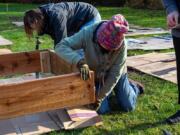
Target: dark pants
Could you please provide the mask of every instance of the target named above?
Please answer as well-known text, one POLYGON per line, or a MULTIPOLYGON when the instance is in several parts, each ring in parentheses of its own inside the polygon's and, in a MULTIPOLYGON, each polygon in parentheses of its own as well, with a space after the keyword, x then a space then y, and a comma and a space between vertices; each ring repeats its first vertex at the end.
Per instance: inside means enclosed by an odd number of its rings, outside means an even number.
POLYGON ((180 38, 176 37, 173 36, 173 42, 175 50, 176 58, 177 73, 177 77, 178 87, 179 93, 178 102, 180 105, 180 38))

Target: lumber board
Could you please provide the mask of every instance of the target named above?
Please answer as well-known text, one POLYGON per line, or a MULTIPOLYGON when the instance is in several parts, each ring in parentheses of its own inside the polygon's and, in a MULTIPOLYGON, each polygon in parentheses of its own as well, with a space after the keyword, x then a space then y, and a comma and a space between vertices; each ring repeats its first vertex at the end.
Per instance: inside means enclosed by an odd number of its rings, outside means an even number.
POLYGON ((0 119, 5 119, 34 113, 47 111, 55 109, 64 108, 83 105, 95 102, 94 77, 94 75, 92 71, 91 74, 91 79, 84 81, 80 78, 80 74, 78 73, 73 73, 65 75, 61 75, 52 77, 45 78, 36 80, 17 83, 15 83, 4 85, 0 85, 0 119))
POLYGON ((51 72, 58 75, 72 73, 72 72, 76 72, 78 71, 76 67, 76 65, 71 65, 67 62, 58 56, 54 51, 50 51, 50 56, 51 68, 51 72))
POLYGON ((6 75, 10 75, 18 73, 29 73, 41 71, 40 56, 40 55, 39 51, 33 51, 31 52, 23 52, 17 53, 5 54, 1 54, 0 57, 0 76, 6 75))

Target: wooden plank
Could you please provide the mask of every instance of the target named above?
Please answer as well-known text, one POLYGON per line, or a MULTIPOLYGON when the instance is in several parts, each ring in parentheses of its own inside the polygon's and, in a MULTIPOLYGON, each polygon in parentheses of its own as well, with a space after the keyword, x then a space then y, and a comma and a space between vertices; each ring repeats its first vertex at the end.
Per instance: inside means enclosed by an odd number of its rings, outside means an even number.
POLYGON ((60 74, 58 75, 62 74, 66 74, 74 72, 77 72, 78 71, 76 67, 76 65, 71 65, 59 57, 55 52, 51 51, 50 50, 50 54, 51 68, 51 72, 55 74, 60 74))
POLYGON ((42 79, 18 83, 4 85, 0 85, 0 119, 3 119, 10 118, 33 113, 46 111, 60 108, 64 108, 68 107, 77 106, 83 105, 95 102, 94 77, 94 75, 92 71, 91 73, 91 79, 84 81, 81 79, 79 73, 75 73, 42 79))
POLYGON ((51 71, 51 67, 50 63, 51 65, 50 60, 50 55, 49 51, 42 51, 44 52, 40 52, 41 68, 41 72, 48 73, 52 72, 51 71))
POLYGON ((30 52, 23 52, 19 53, 5 54, 0 55, 0 76, 3 75, 9 75, 17 73, 29 73, 41 71, 40 58, 40 56, 39 51, 34 51, 30 52))

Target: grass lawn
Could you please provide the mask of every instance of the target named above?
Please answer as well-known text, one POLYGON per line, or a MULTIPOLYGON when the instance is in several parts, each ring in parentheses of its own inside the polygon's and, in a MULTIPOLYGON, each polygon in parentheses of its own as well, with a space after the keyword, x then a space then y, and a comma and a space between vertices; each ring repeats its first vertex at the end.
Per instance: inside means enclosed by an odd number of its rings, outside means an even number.
MULTIPOLYGON (((163 120, 170 115, 176 112, 179 107, 177 104, 177 89, 176 85, 147 75, 133 72, 129 72, 129 77, 133 79, 137 80, 141 82, 145 85, 146 90, 143 96, 139 97, 136 110, 132 112, 125 113, 120 111, 115 104, 111 113, 102 116, 104 123, 103 127, 91 127, 78 130, 66 131, 60 133, 54 132, 48 134, 51 135, 77 135, 81 134, 86 135, 110 135, 116 135, 120 134, 125 135, 162 135, 162 129, 166 129, 170 131, 175 135, 180 134, 180 124, 174 125, 173 126, 160 124, 158 122, 163 120)), ((8 4, 8 13, 7 11, 6 4, 0 4, 0 34, 6 38, 12 40, 14 44, 10 49, 15 52, 21 51, 25 51, 34 50, 35 46, 35 39, 30 40, 25 36, 23 28, 18 28, 11 24, 11 21, 22 20, 23 13, 27 10, 38 6, 39 5, 23 4, 8 4)), ((113 15, 117 13, 123 13, 131 25, 132 24, 148 27, 159 27, 166 28, 165 15, 165 11, 157 11, 136 9, 126 8, 128 7, 121 8, 102 7, 98 7, 103 19, 109 19, 113 15)), ((48 48, 52 48, 53 44, 52 40, 47 36, 43 36, 41 39, 45 42, 42 43, 41 49, 48 48)), ((151 51, 146 52, 142 51, 128 51, 128 55, 134 55, 148 53, 151 51)), ((173 51, 171 50, 165 50, 168 51, 173 51)))

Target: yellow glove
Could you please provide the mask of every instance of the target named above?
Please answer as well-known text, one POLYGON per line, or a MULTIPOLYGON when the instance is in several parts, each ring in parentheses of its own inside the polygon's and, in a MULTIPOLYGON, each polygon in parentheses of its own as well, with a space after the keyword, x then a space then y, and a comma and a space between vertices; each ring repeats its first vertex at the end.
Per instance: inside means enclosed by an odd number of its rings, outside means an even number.
POLYGON ((82 80, 83 79, 84 80, 88 80, 90 77, 90 70, 88 65, 86 63, 85 65, 84 59, 83 59, 79 61, 77 65, 78 68, 80 72, 82 80))
POLYGON ((101 101, 97 101, 94 103, 92 103, 87 106, 88 108, 93 110, 98 111, 101 106, 101 101))

